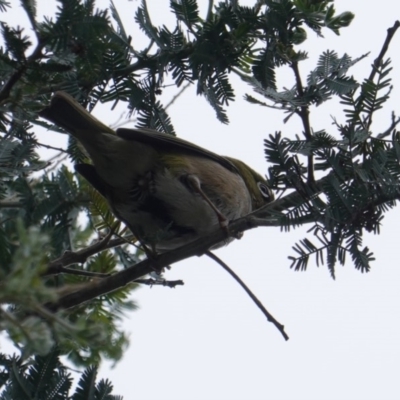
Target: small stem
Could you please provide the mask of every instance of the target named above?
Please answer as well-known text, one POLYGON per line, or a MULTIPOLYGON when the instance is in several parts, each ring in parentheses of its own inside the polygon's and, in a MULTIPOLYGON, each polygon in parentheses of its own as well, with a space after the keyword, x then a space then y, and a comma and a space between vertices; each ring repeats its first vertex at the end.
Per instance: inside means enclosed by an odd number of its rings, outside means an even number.
MULTIPOLYGON (((397 30, 400 26, 400 21, 396 20, 393 26, 387 29, 387 35, 384 43, 380 52, 378 56, 373 63, 371 72, 368 79, 369 81, 373 81, 379 67, 383 63, 383 58, 389 48, 390 43, 394 36, 397 30)), ((364 92, 363 94, 362 90, 354 106, 355 114, 358 115, 360 114, 365 98, 364 92)), ((356 119, 349 128, 349 130, 353 130, 356 123, 356 119)), ((361 119, 360 115, 359 117, 360 121, 361 119)))
POLYGON ((378 56, 374 61, 373 66, 373 68, 368 79, 371 81, 374 79, 377 69, 381 64, 383 60, 383 58, 389 48, 390 43, 400 25, 400 21, 398 20, 397 19, 392 27, 387 29, 387 36, 380 52, 378 56))
POLYGON ((42 276, 55 275, 65 272, 64 268, 70 265, 78 263, 84 263, 87 259, 89 257, 96 254, 101 251, 121 245, 126 243, 126 238, 121 238, 109 240, 114 232, 112 229, 103 239, 88 247, 75 252, 69 251, 64 252, 62 256, 50 262, 47 270, 42 276))
POLYGON ((181 280, 170 281, 163 279, 154 279, 151 278, 147 279, 138 279, 133 282, 150 286, 158 285, 161 286, 166 286, 172 288, 174 288, 179 285, 184 285, 184 282, 181 280))
POLYGON ((269 322, 273 323, 277 328, 280 332, 286 341, 290 339, 289 338, 284 329, 284 326, 277 321, 267 310, 261 302, 248 287, 234 271, 230 267, 214 254, 208 250, 205 254, 209 257, 215 261, 231 275, 239 284, 246 292, 253 301, 257 306, 263 313, 269 322))
POLYGON ((60 267, 57 272, 59 274, 63 273, 71 275, 83 276, 88 277, 95 278, 93 277, 100 278, 105 278, 109 276, 111 276, 111 274, 101 273, 88 271, 75 269, 72 268, 60 267))
POLYGON ((166 110, 180 97, 183 93, 191 84, 191 82, 188 82, 186 85, 181 88, 181 89, 171 100, 164 108, 166 110))
POLYGON ((67 154, 70 154, 64 149, 60 148, 45 144, 38 142, 36 142, 36 144, 42 147, 49 149, 54 150, 67 154))
MULTIPOLYGON (((300 109, 296 112, 300 117, 302 121, 304 129, 304 135, 309 142, 312 138, 312 132, 309 117, 309 110, 308 106, 301 106, 300 109)), ((304 91, 301 76, 299 70, 297 61, 292 61, 291 66, 295 76, 296 85, 299 97, 302 98, 304 95, 304 91)), ((314 165, 313 155, 308 156, 308 185, 314 185, 315 181, 314 172, 314 165)))

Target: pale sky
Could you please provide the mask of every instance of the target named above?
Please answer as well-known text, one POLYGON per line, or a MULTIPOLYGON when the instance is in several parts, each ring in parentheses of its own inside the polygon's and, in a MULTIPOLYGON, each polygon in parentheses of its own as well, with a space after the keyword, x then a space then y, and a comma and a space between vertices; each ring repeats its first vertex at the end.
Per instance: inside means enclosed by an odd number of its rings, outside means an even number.
MULTIPOLYGON (((400 369, 400 269, 396 258, 397 224, 400 219, 400 209, 387 213, 379 236, 367 235, 364 244, 374 251, 376 259, 369 274, 362 274, 354 269, 349 256, 345 267, 337 266, 336 281, 332 280, 325 265, 317 268, 313 259, 309 264, 307 272, 290 271, 288 256, 294 254, 292 247, 298 239, 305 237, 309 226, 286 233, 280 232, 278 228, 264 228, 246 232, 243 238, 216 252, 242 278, 274 316, 284 325, 291 340, 285 342, 275 327, 268 322, 239 286, 217 265, 206 257, 188 259, 175 265, 166 274, 167 280, 183 279, 186 285, 172 290, 164 287, 143 288, 134 292, 133 297, 141 309, 127 315, 123 326, 130 335, 131 343, 123 358, 113 369, 105 362, 99 376, 111 379, 114 385, 114 394, 123 395, 125 400, 394 400, 400 399, 399 377, 400 369)), ((169 110, 178 135, 218 153, 241 159, 263 174, 267 168, 263 154, 263 140, 269 134, 281 130, 288 138, 301 133, 300 121, 294 119, 284 126, 282 113, 246 103, 242 98, 248 90, 242 85, 236 90, 237 100, 228 110, 231 125, 223 126, 217 121, 213 111, 204 98, 196 97, 195 87, 188 89, 169 110)), ((339 37, 328 31, 324 32, 325 40, 316 38, 312 32, 304 47, 311 59, 299 67, 305 78, 322 51, 329 49, 357 57, 371 50, 370 56, 354 67, 353 73, 359 81, 369 74, 372 61, 378 55, 387 30, 400 15, 397 3, 392 0, 372 1, 336 0, 337 11, 352 11, 357 15, 350 28, 344 29, 339 37)), ((375 132, 388 127, 392 110, 400 114, 399 105, 400 31, 393 41, 389 52, 395 70, 392 75, 394 86, 391 102, 374 120, 375 132)), ((329 115, 343 118, 338 106, 329 102, 325 106, 312 110, 310 119, 314 130, 325 129, 336 135, 329 115)), ((135 45, 141 43, 142 37, 136 30, 129 32, 128 26, 134 25, 134 12, 140 3, 136 1, 114 0, 115 4, 135 45)), ((148 0, 153 23, 173 27, 167 0, 148 0)), ((105 123, 112 123, 119 118, 103 109, 99 115, 105 123)), ((282 73, 280 84, 290 88, 293 84, 292 75, 282 73)), ((167 102, 176 93, 175 88, 164 89, 163 101, 167 102)), ((62 135, 51 133, 42 137, 62 144, 62 135)), ((50 0, 38 0, 42 12, 50 0)), ((209 1, 197 0, 204 11, 209 1)), ((107 5, 108 1, 98 1, 101 6, 107 5)), ((0 18, 13 18, 4 13, 0 18)))

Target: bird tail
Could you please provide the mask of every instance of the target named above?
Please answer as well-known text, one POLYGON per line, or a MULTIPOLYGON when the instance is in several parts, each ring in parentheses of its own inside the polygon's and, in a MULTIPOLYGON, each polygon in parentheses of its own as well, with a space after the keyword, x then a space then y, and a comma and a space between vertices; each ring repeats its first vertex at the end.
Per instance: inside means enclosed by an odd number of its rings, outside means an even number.
POLYGON ((84 108, 71 96, 64 92, 59 91, 54 94, 48 107, 39 112, 39 115, 43 118, 48 120, 75 136, 77 134, 81 131, 101 132, 114 133, 112 129, 102 123, 93 116, 84 108))

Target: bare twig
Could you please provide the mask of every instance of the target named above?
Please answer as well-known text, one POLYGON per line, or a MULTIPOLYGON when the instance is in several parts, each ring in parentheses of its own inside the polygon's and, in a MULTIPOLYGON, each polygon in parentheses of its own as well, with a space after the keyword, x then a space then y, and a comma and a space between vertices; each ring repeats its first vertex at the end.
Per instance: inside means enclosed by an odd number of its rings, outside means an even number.
POLYGON ((133 282, 151 286, 157 285, 171 287, 169 288, 174 288, 179 285, 184 285, 184 282, 181 280, 170 281, 163 279, 154 279, 151 278, 147 279, 138 279, 133 282))
POLYGON ((188 82, 188 83, 181 88, 181 89, 171 100, 164 108, 165 110, 169 108, 183 93, 191 84, 191 82, 188 82))
POLYGON ((48 174, 57 169, 59 165, 65 161, 67 159, 68 155, 69 154, 58 153, 57 155, 51 158, 51 160, 48 160, 48 165, 45 167, 43 172, 46 174, 48 174), (52 162, 55 160, 57 160, 56 162, 52 162))
POLYGON ((377 70, 382 63, 384 57, 386 53, 389 48, 390 43, 394 36, 397 30, 400 26, 400 21, 398 20, 397 19, 392 27, 387 29, 387 35, 384 43, 380 52, 378 56, 374 61, 372 70, 368 79, 371 81, 373 80, 377 71, 377 70))
POLYGON ((392 133, 394 129, 400 122, 400 117, 396 118, 396 116, 394 112, 392 112, 391 119, 391 123, 389 127, 383 132, 382 133, 377 135, 378 140, 379 139, 382 139, 388 136, 392 133))
MULTIPOLYGON (((383 59, 389 47, 390 43, 394 36, 397 30, 400 26, 400 21, 396 20, 393 26, 387 30, 387 35, 384 43, 380 52, 378 56, 374 61, 372 65, 372 69, 368 79, 369 81, 373 81, 378 70, 381 65, 382 65, 383 59)), ((364 103, 365 99, 365 94, 361 91, 361 92, 354 107, 356 114, 360 113, 364 103)), ((353 130, 356 123, 356 119, 349 128, 353 130)))
POLYGON ((208 250, 205 254, 209 257, 215 261, 231 275, 239 284, 245 291, 265 316, 269 322, 273 323, 280 332, 286 341, 290 339, 289 338, 284 329, 284 326, 277 321, 267 310, 261 302, 248 287, 234 271, 225 263, 221 259, 208 250))
MULTIPOLYGON (((59 267, 57 270, 57 274, 61 274, 63 273, 71 275, 83 276, 93 278, 105 278, 109 276, 111 276, 111 274, 87 271, 64 267, 59 267)), ((45 274, 48 275, 50 274, 45 274)))
POLYGON ((42 147, 49 149, 55 150, 60 152, 61 153, 66 153, 67 155, 69 154, 67 150, 61 148, 55 147, 47 144, 39 143, 41 142, 36 142, 36 144, 42 147))

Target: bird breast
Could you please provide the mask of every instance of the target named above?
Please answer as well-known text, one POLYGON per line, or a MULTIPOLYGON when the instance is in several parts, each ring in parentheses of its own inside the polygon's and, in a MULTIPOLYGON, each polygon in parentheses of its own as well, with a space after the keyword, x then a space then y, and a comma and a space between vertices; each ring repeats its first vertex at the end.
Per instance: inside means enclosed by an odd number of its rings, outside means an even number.
POLYGON ((168 250, 191 241, 216 229, 220 225, 216 213, 205 200, 188 185, 185 178, 190 174, 196 176, 199 180, 203 191, 223 215, 229 220, 233 220, 251 212, 251 199, 246 186, 240 175, 230 171, 218 163, 211 160, 193 156, 187 156, 179 155, 179 163, 174 163, 170 154, 170 159, 164 157, 163 166, 146 175, 150 181, 145 184, 146 189, 136 187, 132 189, 135 193, 135 201, 118 203, 113 204, 115 213, 124 220, 133 232, 146 242, 155 242, 157 249, 168 250))

